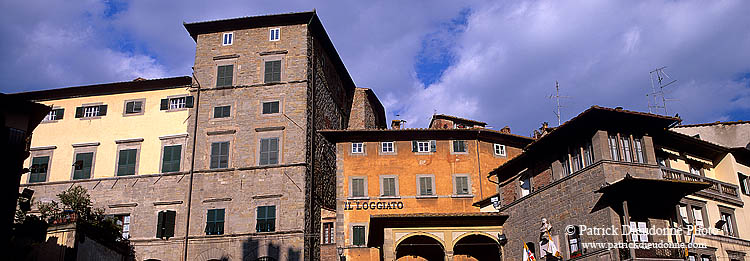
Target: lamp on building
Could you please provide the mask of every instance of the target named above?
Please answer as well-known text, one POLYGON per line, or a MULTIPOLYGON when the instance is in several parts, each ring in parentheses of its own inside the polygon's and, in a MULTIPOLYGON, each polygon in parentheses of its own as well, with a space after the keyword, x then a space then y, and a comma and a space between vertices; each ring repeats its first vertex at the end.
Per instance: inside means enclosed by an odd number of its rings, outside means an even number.
POLYGON ((338 247, 336 248, 337 252, 338 256, 339 256, 339 260, 341 261, 345 261, 346 259, 347 258, 343 255, 344 253, 344 248, 340 247, 338 247))

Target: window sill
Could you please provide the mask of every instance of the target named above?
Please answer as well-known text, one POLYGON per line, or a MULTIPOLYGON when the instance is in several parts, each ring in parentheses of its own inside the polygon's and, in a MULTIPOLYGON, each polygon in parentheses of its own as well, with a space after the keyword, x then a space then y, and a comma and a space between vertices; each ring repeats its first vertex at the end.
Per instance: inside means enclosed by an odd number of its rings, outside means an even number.
POLYGON ((475 196, 471 194, 455 194, 450 196, 453 198, 472 198, 475 196))
POLYGON ((434 152, 414 152, 415 155, 430 155, 434 154, 434 152))
POLYGON ((184 111, 188 110, 187 106, 186 108, 170 109, 164 110, 167 112, 171 112, 184 111))
POLYGON ((432 199, 434 198, 435 199, 439 197, 436 195, 417 195, 416 198, 419 199, 432 199))
POLYGON ((78 119, 83 120, 89 120, 100 119, 103 117, 101 116, 95 116, 91 117, 81 117, 78 119))
POLYGON ((382 196, 378 197, 378 199, 401 199, 401 197, 399 196, 382 196))
POLYGON ((495 157, 507 157, 507 155, 505 154, 494 154, 495 157))
POLYGON ((467 155, 470 153, 466 152, 451 152, 452 155, 467 155))
POLYGON ((346 199, 351 200, 368 200, 371 198, 369 197, 349 197, 346 199))
POLYGON ((47 121, 42 121, 41 124, 54 123, 58 122, 60 120, 45 120, 47 121))
POLYGON ((146 113, 144 112, 139 112, 137 113, 123 113, 123 117, 138 116, 144 115, 146 113))

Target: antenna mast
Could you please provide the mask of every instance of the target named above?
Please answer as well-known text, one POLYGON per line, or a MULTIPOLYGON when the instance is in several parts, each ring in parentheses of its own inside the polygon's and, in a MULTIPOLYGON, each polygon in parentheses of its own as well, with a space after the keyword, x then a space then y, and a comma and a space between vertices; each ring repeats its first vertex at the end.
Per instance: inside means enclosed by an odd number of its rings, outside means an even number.
POLYGON ((652 70, 649 73, 652 90, 653 91, 645 96, 647 96, 649 111, 650 113, 654 113, 662 109, 664 110, 664 115, 668 115, 667 101, 673 101, 677 99, 666 98, 666 93, 664 88, 676 82, 677 80, 671 78, 665 71, 666 66, 652 70))
POLYGON ((557 80, 555 85, 556 91, 555 95, 551 95, 547 98, 553 99, 553 97, 556 101, 556 111, 553 111, 556 115, 558 123, 558 126, 562 125, 561 124, 561 117, 562 119, 561 112, 561 108, 565 106, 560 105, 560 98, 571 98, 568 96, 561 96, 559 90, 559 84, 557 80))

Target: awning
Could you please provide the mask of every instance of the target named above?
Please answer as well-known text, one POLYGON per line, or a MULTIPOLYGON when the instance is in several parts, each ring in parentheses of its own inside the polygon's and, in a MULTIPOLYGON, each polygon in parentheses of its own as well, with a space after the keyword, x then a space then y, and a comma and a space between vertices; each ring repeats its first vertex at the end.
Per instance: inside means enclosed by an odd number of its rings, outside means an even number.
POLYGON ((628 174, 625 178, 611 184, 604 186, 595 192, 603 194, 592 210, 591 213, 607 207, 611 207, 616 211, 621 214, 623 201, 628 201, 629 208, 631 212, 636 214, 640 213, 665 214, 670 215, 674 213, 674 207, 680 200, 686 196, 702 190, 711 186, 709 183, 689 181, 659 179, 637 178, 633 177, 628 174))
POLYGON ((709 160, 703 159, 690 155, 686 155, 686 157, 690 160, 696 161, 709 166, 713 166, 713 163, 709 160))
POLYGON ((477 212, 473 213, 428 213, 406 214, 394 214, 370 215, 368 243, 368 247, 377 247, 383 245, 384 231, 385 228, 431 227, 463 227, 486 226, 501 226, 508 219, 508 215, 496 212, 477 212))

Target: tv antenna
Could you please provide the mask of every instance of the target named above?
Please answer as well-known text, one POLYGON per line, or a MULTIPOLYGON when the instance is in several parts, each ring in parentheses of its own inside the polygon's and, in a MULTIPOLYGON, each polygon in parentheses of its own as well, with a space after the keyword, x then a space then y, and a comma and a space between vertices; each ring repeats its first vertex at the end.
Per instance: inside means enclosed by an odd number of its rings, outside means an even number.
POLYGON ((666 97, 666 93, 664 88, 678 81, 667 74, 665 70, 666 66, 652 70, 649 73, 652 90, 652 92, 646 95, 648 103, 649 111, 651 113, 655 113, 662 109, 664 110, 664 115, 668 115, 667 101, 674 101, 677 99, 671 99, 666 97))
POLYGON ((561 124, 561 119, 562 117, 561 112, 561 108, 565 106, 561 106, 560 99, 563 98, 571 98, 568 96, 561 96, 560 94, 558 81, 556 81, 555 87, 557 92, 553 95, 548 96, 548 98, 557 100, 556 101, 556 111, 553 111, 556 115, 559 127, 561 124))

